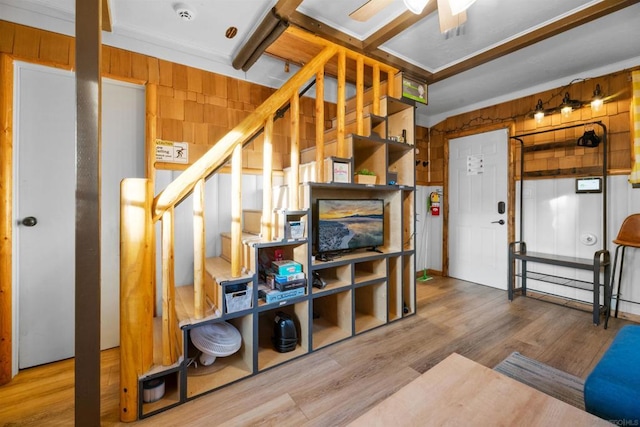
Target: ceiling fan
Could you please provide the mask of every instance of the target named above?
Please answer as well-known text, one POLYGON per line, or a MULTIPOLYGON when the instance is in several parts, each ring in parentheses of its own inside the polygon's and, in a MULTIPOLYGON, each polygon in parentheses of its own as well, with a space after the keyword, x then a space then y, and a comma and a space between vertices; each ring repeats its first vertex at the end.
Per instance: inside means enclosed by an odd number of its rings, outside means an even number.
MULTIPOLYGON (((458 27, 466 21, 466 9, 473 4, 476 0, 437 0, 437 5, 439 16, 441 31, 443 33, 458 27)), ((366 22, 393 2, 395 0, 368 0, 363 4, 348 15, 353 19, 362 22, 366 22)), ((430 0, 403 0, 404 4, 408 10, 415 14, 421 14, 424 9, 430 0)))

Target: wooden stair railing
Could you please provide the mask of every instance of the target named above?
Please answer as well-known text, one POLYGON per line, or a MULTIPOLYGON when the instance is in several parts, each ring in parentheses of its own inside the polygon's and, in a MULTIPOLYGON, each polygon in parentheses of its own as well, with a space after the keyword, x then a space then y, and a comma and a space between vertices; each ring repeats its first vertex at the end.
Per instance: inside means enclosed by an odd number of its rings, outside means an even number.
MULTIPOLYGON (((194 318, 204 318, 206 297, 205 286, 205 249, 204 180, 217 171, 231 158, 232 190, 231 277, 241 276, 242 245, 241 241, 241 210, 242 146, 264 127, 264 175, 263 218, 261 227, 263 239, 271 240, 271 184, 273 124, 275 113, 288 101, 291 105, 291 163, 290 188, 297 188, 299 156, 299 89, 315 74, 316 82, 316 133, 319 159, 323 161, 324 105, 324 66, 331 58, 338 54, 338 123, 343 125, 342 142, 338 146, 344 152, 344 133, 346 56, 357 60, 357 75, 356 92, 357 104, 362 110, 364 63, 373 67, 373 112, 379 112, 380 83, 380 70, 387 71, 390 81, 397 70, 298 30, 290 28, 291 33, 325 47, 251 114, 238 124, 154 198, 150 179, 124 179, 121 185, 121 309, 120 324, 121 334, 120 417, 122 421, 133 421, 137 419, 139 397, 137 380, 159 362, 164 366, 170 366, 178 362, 184 347, 175 308, 174 259, 174 207, 193 193, 194 271, 194 318), (154 223, 162 220, 162 325, 160 334, 162 354, 161 361, 154 361, 154 288, 155 284, 154 245, 154 223)), ((299 208, 298 191, 290 191, 289 205, 293 210, 299 208)), ((393 96, 393 84, 387 84, 387 94, 393 96)), ((362 114, 357 114, 358 130, 362 127, 362 114)), ((322 181, 323 167, 318 167, 318 180, 322 181)), ((223 301, 213 301, 219 308, 223 301)))

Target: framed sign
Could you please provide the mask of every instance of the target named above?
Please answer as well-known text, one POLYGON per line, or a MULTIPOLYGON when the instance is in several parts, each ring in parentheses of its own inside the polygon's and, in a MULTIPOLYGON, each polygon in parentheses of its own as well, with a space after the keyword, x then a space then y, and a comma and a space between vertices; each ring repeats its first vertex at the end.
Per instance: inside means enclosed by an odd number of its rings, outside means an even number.
POLYGON ((402 87, 403 93, 402 92, 403 97, 425 104, 429 103, 427 102, 427 84, 415 81, 405 77, 403 77, 403 83, 402 87))
POLYGON ((333 157, 329 157, 325 159, 325 179, 327 182, 340 183, 351 183, 351 160, 342 158, 333 157))
POLYGON ((185 142, 175 142, 158 139, 156 141, 156 147, 155 156, 157 162, 178 163, 188 163, 189 145, 185 142))

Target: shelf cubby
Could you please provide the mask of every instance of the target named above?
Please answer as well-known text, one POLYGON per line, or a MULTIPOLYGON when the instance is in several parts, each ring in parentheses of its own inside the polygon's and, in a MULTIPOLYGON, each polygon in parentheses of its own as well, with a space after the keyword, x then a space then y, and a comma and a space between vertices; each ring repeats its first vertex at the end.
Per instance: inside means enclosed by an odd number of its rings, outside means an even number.
POLYGON ((266 311, 260 313, 258 323, 258 371, 262 371, 303 355, 309 352, 309 333, 308 329, 309 321, 308 299, 295 304, 279 307, 266 311), (274 346, 273 341, 275 320, 276 314, 281 311, 291 316, 295 323, 298 341, 295 350, 282 353, 277 351, 274 346))
POLYGON ((386 143, 380 139, 380 141, 356 136, 352 136, 352 146, 354 166, 354 174, 361 170, 366 169, 375 173, 377 180, 376 184, 381 185, 385 185, 387 167, 386 150, 386 143))
POLYGON ((413 220, 408 218, 414 218, 415 213, 414 191, 402 191, 403 214, 402 217, 403 219, 402 224, 403 246, 403 250, 415 250, 415 224, 413 220))
POLYGON ((386 139, 387 135, 387 122, 385 117, 375 115, 371 114, 370 116, 371 124, 371 131, 369 136, 384 139, 386 139))
POLYGON ((352 293, 350 289, 349 290, 338 292, 332 294, 319 296, 312 299, 312 335, 313 351, 352 336, 352 293))
POLYGON ((414 254, 402 255, 402 285, 403 307, 403 315, 406 316, 415 313, 416 308, 415 291, 415 263, 414 254))
POLYGON ((349 286, 352 284, 351 269, 351 264, 345 264, 341 265, 331 266, 324 268, 314 268, 327 285, 322 289, 312 287, 314 294, 326 293, 340 288, 349 286))
POLYGON ((354 268, 354 284, 358 285, 363 283, 386 278, 387 273, 386 260, 382 258, 376 259, 358 262, 354 262, 353 266, 354 268))
POLYGON ((393 321, 402 318, 403 314, 403 297, 401 256, 389 257, 388 280, 388 317, 389 321, 393 321))
POLYGON ((308 211, 306 210, 299 210, 295 211, 287 210, 276 210, 274 217, 274 227, 275 233, 274 240, 284 241, 285 243, 294 240, 307 239, 308 211), (292 237, 292 231, 289 224, 294 221, 299 221, 303 223, 304 233, 302 237, 292 237))
POLYGON ((387 138, 390 138, 404 135, 405 143, 413 146, 415 142, 415 122, 414 111, 415 107, 412 103, 408 103, 395 98, 385 97, 381 103, 381 115, 386 115, 387 119, 387 138))
POLYGON ((387 142, 388 158, 388 171, 397 174, 396 185, 413 186, 415 182, 415 158, 413 146, 408 145, 404 143, 392 142, 387 142))
MULTIPOLYGON (((248 376, 252 375, 254 351, 253 344, 253 315, 247 315, 242 317, 227 320, 237 328, 242 337, 242 344, 240 349, 231 356, 216 358, 215 362, 208 366, 203 366, 197 358, 200 353, 189 340, 187 353, 188 357, 186 371, 186 397, 191 398, 200 395, 248 376)), ((192 328, 184 330, 186 335, 192 328)))
POLYGON ((387 292, 386 281, 359 287, 354 289, 355 307, 355 311, 354 315, 355 321, 355 333, 357 334, 374 328, 382 325, 387 322, 387 292))
POLYGON ((255 243, 251 263, 258 269, 258 273, 262 272, 261 270, 270 267, 272 262, 276 259, 276 251, 281 252, 283 259, 287 259, 295 261, 303 265, 303 271, 308 262, 308 239, 283 242, 255 243))
POLYGON ((152 415, 160 411, 164 410, 181 403, 180 376, 180 372, 177 368, 172 370, 144 378, 140 380, 139 395, 142 403, 140 407, 140 419, 152 415), (148 402, 144 402, 145 388, 153 382, 159 380, 164 382, 164 394, 157 400, 148 402))
POLYGON ((402 213, 401 195, 400 192, 392 192, 385 200, 384 232, 385 236, 385 246, 389 252, 401 251, 403 247, 403 241, 404 237, 402 231, 404 220, 402 213))

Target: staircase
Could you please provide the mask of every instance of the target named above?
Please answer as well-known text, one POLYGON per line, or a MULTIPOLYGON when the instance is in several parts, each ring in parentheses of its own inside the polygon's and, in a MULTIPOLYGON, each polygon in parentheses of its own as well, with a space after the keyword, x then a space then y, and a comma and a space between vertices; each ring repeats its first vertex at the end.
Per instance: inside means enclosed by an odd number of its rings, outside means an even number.
MULTIPOLYGON (((255 273, 250 268, 248 244, 253 241, 271 241, 276 225, 272 221, 272 160, 271 146, 274 116, 286 103, 290 103, 292 127, 290 168, 286 183, 290 189, 298 187, 300 180, 300 161, 323 164, 327 156, 350 157, 345 140, 350 133, 367 136, 374 132, 387 132, 388 123, 382 118, 386 104, 382 91, 391 99, 399 85, 381 82, 381 73, 386 74, 387 82, 395 82, 397 70, 291 27, 291 35, 323 47, 319 54, 188 168, 156 196, 149 179, 125 179, 121 185, 121 339, 120 416, 122 421, 133 421, 138 418, 140 401, 139 379, 142 375, 179 366, 185 357, 181 322, 194 323, 219 316, 223 302, 221 281, 245 277, 250 279, 255 273), (231 231, 222 237, 222 257, 205 259, 205 240, 204 181, 230 162, 232 175, 231 198, 232 221, 231 231), (264 134, 263 184, 264 188, 262 212, 245 212, 245 225, 250 215, 252 227, 242 230, 242 147, 263 128, 264 134), (174 234, 174 210, 188 195, 193 195, 194 286, 174 286, 174 234), (298 144, 299 90, 314 76, 319 100, 316 104, 316 147, 301 154, 298 144), (330 130, 324 130, 324 68, 327 63, 338 59, 338 114, 330 130), (155 317, 156 285, 155 225, 158 221, 161 225, 162 315, 155 317), (357 62, 356 96, 350 100, 346 100, 346 57, 357 62), (365 91, 364 79, 365 67, 373 75, 372 85, 365 91)), ((286 208, 294 210, 300 208, 299 192, 289 190, 286 208)), ((316 182, 327 182, 323 167, 316 167, 314 173, 316 182)))

